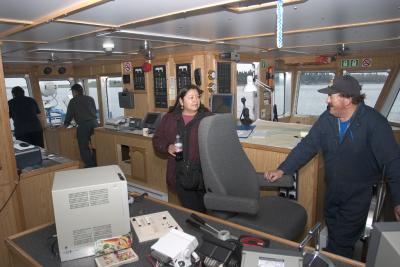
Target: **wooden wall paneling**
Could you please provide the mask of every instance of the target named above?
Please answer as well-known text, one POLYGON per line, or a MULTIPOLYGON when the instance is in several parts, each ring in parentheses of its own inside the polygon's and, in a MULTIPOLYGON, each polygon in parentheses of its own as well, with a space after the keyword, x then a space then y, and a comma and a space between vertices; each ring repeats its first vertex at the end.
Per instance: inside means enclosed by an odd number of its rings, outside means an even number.
POLYGON ((60 141, 60 137, 56 129, 54 128, 45 128, 44 131, 44 135, 46 143, 46 148, 48 152, 57 154, 61 154, 60 141))
POLYGON ((96 148, 96 153, 97 165, 100 166, 104 166, 113 164, 117 164, 117 149, 116 145, 115 136, 111 134, 109 134, 107 130, 101 129, 95 129, 94 140, 95 138, 96 148))
POLYGON ((148 93, 146 92, 140 92, 140 91, 134 93, 134 99, 135 105, 133 109, 125 109, 125 116, 130 116, 138 118, 144 118, 148 111, 150 111, 148 105, 148 93))
POLYGON ((51 193, 55 170, 66 170, 77 169, 79 166, 78 162, 72 162, 70 163, 57 165, 52 168, 46 168, 49 170, 42 172, 31 172, 34 174, 26 173, 21 174, 21 180, 17 192, 21 200, 20 208, 23 210, 25 225, 24 229, 28 229, 50 222, 54 221, 54 214, 52 202, 52 195, 51 193))
MULTIPOLYGON (((14 193, 12 197, 9 202, 0 215, 0 239, 3 241, 9 236, 19 232, 23 230, 22 213, 18 211, 19 207, 18 203, 19 203, 17 194, 14 193)), ((1 206, 5 203, 7 199, 15 187, 15 183, 9 183, 7 184, 2 184, 0 187, 0 200, 1 206)), ((4 242, 0 242, 0 266, 9 266, 9 258, 7 249, 4 242)))
POLYGON ((133 180, 138 180, 147 183, 148 174, 147 173, 147 161, 146 148, 133 146, 130 146, 131 169, 131 176, 133 180))
POLYGON ((137 184, 166 193, 168 192, 165 179, 167 162, 166 161, 166 157, 160 156, 162 157, 157 156, 153 148, 152 142, 151 138, 133 134, 118 132, 99 128, 95 130, 96 148, 96 154, 99 167, 100 166, 121 163, 122 155, 117 154, 122 152, 121 146, 125 146, 133 148, 131 152, 130 164, 123 164, 123 168, 128 168, 124 172, 127 176, 128 180, 137 184), (136 171, 138 177, 133 177, 131 174, 136 171), (147 179, 142 179, 143 176, 147 179))
POLYGON ((397 128, 393 130, 394 136, 398 144, 400 144, 400 128, 396 127, 394 128, 397 128))
POLYGON ((46 138, 46 142, 47 148, 50 153, 56 153, 66 157, 73 160, 80 160, 80 156, 78 143, 76 133, 76 128, 65 128, 59 127, 61 128, 47 128, 43 131, 46 138))
MULTIPOLYGON (((3 205, 15 187, 15 181, 17 181, 16 163, 15 161, 12 137, 9 121, 8 102, 7 103, 6 89, 4 77, 3 64, 1 54, 1 41, 0 43, 0 137, 0 147, 2 148, 0 151, 0 200, 1 206, 3 205)), ((22 230, 22 215, 18 208, 18 199, 15 193, 0 215, 0 239, 4 240, 9 236, 22 230)), ((9 266, 9 258, 7 249, 4 242, 0 242, 0 266, 9 266)))
MULTIPOLYGON (((146 112, 153 111, 155 111, 154 94, 154 86, 153 75, 153 71, 145 73, 145 90, 147 98, 146 99, 147 108, 146 112)), ((144 119, 144 116, 143 117, 144 119)))

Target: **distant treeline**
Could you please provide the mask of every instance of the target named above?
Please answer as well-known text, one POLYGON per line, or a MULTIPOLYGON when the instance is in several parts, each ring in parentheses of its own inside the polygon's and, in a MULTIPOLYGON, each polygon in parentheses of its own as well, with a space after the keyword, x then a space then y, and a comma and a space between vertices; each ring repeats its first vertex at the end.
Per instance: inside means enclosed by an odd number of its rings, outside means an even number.
POLYGON ((247 77, 248 75, 252 75, 252 71, 250 70, 251 71, 243 72, 238 72, 237 75, 237 84, 240 85, 246 85, 247 81, 247 77))
MULTIPOLYGON (((321 84, 319 83, 325 84, 330 82, 332 78, 332 74, 331 73, 323 72, 308 72, 300 76, 300 82, 306 84, 321 84)), ((388 75, 387 73, 378 73, 375 72, 371 73, 363 73, 351 74, 352 76, 358 80, 361 84, 366 83, 383 83, 385 82, 388 75)))

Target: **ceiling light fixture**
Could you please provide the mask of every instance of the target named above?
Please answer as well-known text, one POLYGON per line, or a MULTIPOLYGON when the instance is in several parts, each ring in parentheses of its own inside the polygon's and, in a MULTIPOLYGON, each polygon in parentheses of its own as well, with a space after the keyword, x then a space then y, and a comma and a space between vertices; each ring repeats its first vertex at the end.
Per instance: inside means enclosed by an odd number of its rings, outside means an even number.
POLYGON ((112 52, 112 50, 113 50, 115 46, 113 40, 109 38, 106 38, 103 42, 103 48, 106 52, 110 53, 108 52, 112 52))
MULTIPOLYGON (((30 52, 51 52, 70 53, 86 53, 99 54, 103 54, 106 52, 103 50, 90 50, 72 49, 55 49, 50 48, 46 49, 36 49, 28 51, 30 52)), ((128 54, 135 55, 139 53, 135 52, 125 52, 113 51, 112 54, 128 54)))

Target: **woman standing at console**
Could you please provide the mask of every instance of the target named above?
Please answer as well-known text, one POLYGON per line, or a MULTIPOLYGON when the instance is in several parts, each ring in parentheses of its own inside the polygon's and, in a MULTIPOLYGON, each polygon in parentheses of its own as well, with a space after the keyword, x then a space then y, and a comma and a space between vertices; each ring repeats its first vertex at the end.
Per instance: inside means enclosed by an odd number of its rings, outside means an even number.
POLYGON ((208 109, 203 106, 200 99, 202 92, 196 85, 191 85, 186 88, 180 90, 174 106, 170 107, 169 112, 164 116, 153 137, 153 145, 155 150, 160 153, 168 155, 167 170, 166 180, 169 190, 175 191, 183 206, 201 212, 205 212, 204 202, 203 204, 204 188, 203 181, 201 177, 201 172, 198 142, 198 129, 201 119, 212 114, 208 109), (175 142, 178 134, 183 144, 184 159, 176 162, 176 149, 175 142))

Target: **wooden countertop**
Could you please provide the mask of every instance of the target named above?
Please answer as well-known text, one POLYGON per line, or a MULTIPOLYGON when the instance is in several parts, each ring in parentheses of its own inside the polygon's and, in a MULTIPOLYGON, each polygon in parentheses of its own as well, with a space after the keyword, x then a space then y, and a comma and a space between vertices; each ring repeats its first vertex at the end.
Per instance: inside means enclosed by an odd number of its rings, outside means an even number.
POLYGON ((95 128, 96 133, 97 132, 104 132, 117 135, 124 136, 133 136, 147 140, 152 138, 153 137, 153 133, 148 136, 143 136, 142 134, 142 130, 131 130, 127 129, 115 130, 102 127, 95 128))

